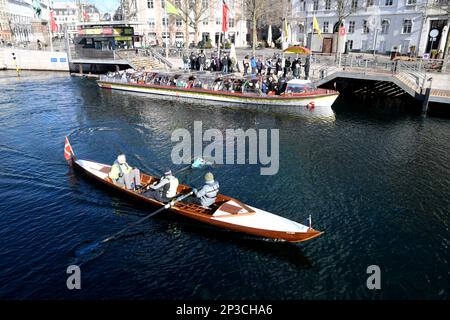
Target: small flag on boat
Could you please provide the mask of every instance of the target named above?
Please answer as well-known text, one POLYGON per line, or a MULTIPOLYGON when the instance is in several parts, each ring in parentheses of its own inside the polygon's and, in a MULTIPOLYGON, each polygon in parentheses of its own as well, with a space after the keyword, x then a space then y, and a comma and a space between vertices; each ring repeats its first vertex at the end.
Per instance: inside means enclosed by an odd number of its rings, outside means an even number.
POLYGON ((64 156, 67 161, 71 161, 70 160, 74 154, 74 153, 67 137, 66 135, 65 141, 64 152, 64 156))

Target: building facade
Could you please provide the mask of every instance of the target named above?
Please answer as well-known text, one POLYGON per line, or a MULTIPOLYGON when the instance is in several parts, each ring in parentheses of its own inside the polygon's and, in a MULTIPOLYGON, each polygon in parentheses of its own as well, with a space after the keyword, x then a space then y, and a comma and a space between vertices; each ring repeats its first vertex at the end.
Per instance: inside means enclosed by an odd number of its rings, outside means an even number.
POLYGON ((193 9, 189 10, 191 19, 195 22, 196 28, 189 24, 186 32, 185 20, 174 14, 167 13, 165 6, 166 0, 136 0, 136 19, 139 24, 135 31, 142 36, 145 44, 150 45, 161 45, 163 42, 171 45, 190 44, 196 41, 208 42, 209 39, 214 47, 219 42, 219 38, 223 41, 229 41, 238 47, 247 46, 247 27, 244 13, 243 12, 243 0, 228 0, 227 4, 229 8, 228 21, 228 30, 225 34, 221 34, 222 28, 222 0, 174 0, 170 3, 177 8, 183 8, 189 3, 196 5, 196 15, 193 9))
POLYGON ((35 11, 32 6, 33 2, 32 0, 0 0, 0 38, 7 42, 18 44, 33 42, 39 39, 44 42, 42 31, 46 28, 49 20, 49 10, 47 1, 38 1, 41 11, 40 17, 36 16, 35 11))
POLYGON ((54 13, 54 19, 57 26, 57 30, 53 35, 60 38, 64 37, 65 31, 67 29, 68 36, 73 37, 77 32, 77 23, 79 20, 79 9, 77 5, 69 2, 65 3, 61 2, 55 2, 53 7, 54 13))
POLYGON ((344 1, 344 19, 345 35, 339 36, 338 13, 336 8, 337 0, 293 0, 290 21, 294 42, 310 46, 316 52, 331 53, 337 51, 337 41, 344 41, 345 45, 341 50, 357 52, 375 52, 385 54, 395 51, 405 54, 422 55, 437 49, 446 42, 448 28, 444 28, 449 22, 445 13, 441 10, 431 8, 432 1, 422 0, 358 0, 344 1), (313 19, 315 15, 322 33, 322 38, 313 33, 313 19), (433 29, 438 29, 431 35, 429 34, 433 29))

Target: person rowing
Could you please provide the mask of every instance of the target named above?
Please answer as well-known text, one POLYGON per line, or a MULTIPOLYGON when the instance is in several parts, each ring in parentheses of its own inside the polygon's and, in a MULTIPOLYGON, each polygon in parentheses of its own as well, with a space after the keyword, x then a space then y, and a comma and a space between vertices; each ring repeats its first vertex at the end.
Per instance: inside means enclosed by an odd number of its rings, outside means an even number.
POLYGON ((112 166, 108 175, 111 180, 116 184, 129 190, 137 190, 141 188, 141 184, 140 173, 139 169, 133 168, 126 163, 126 158, 124 154, 120 154, 112 166))
POLYGON ((202 206, 206 208, 210 208, 210 206, 214 204, 216 200, 216 198, 219 192, 219 184, 218 182, 214 180, 214 175, 210 172, 209 172, 205 174, 205 183, 203 187, 199 190, 195 189, 197 188, 192 188, 194 193, 197 198, 197 202, 202 206))
POLYGON ((164 174, 164 175, 158 182, 154 184, 149 186, 150 190, 145 192, 144 194, 146 197, 150 197, 158 201, 167 203, 173 199, 177 194, 177 189, 179 184, 179 180, 174 176, 173 176, 172 172, 169 168, 164 174))

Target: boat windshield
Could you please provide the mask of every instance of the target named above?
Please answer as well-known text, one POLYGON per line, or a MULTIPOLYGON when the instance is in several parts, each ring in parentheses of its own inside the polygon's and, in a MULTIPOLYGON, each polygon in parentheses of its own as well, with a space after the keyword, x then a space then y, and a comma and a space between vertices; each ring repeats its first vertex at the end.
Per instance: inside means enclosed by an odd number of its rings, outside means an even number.
POLYGON ((261 92, 260 84, 258 79, 252 79, 244 83, 243 88, 243 93, 252 94, 260 94, 261 92))
POLYGON ((315 90, 315 87, 311 84, 289 84, 288 82, 285 92, 288 93, 303 93, 313 91, 315 90))

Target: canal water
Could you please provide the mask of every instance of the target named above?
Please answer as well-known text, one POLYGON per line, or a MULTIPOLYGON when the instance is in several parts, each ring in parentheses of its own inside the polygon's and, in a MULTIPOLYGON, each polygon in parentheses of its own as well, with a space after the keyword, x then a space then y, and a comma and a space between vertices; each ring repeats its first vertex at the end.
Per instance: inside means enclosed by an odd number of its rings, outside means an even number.
MULTIPOLYGON (((336 119, 320 120, 306 119, 297 115, 183 104, 154 100, 149 96, 100 90, 94 81, 50 73, 23 73, 19 79, 13 73, 1 72, 0 81, 0 299, 84 299, 88 298, 165 299, 450 299, 449 249, 450 237, 450 120, 397 113, 378 112, 367 106, 348 107, 349 102, 339 101, 335 107, 336 119), (87 240, 97 240, 119 230, 148 212, 71 170, 63 157, 64 136, 69 134, 75 153, 80 157, 111 164, 119 152, 126 153, 129 163, 155 175, 168 165, 173 144, 169 138, 175 128, 192 129, 196 120, 203 122, 203 129, 280 129, 280 162, 278 175, 262 176, 258 165, 222 165, 211 168, 221 185, 221 191, 251 205, 300 222, 311 215, 314 227, 326 233, 306 243, 292 244, 262 240, 210 227, 166 213, 159 214, 131 231, 131 235, 110 244, 93 255, 77 257, 74 253, 87 240), (66 289, 66 268, 72 264, 80 265, 82 290, 66 289), (369 290, 366 285, 367 267, 375 264, 381 269, 381 290, 369 290)), ((199 186, 205 171, 199 170, 180 177, 184 182, 199 186)))

